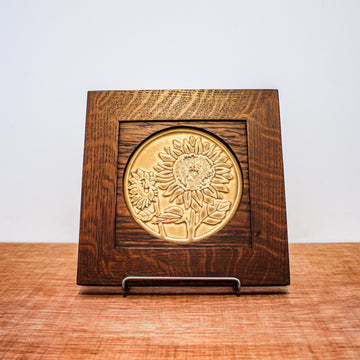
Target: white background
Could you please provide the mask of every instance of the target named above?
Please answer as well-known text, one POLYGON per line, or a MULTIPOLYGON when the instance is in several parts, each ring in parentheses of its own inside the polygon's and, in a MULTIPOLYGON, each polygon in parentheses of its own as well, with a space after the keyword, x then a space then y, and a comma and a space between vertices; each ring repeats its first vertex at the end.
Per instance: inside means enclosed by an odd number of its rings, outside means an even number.
POLYGON ((78 235, 84 131, 87 90, 235 88, 279 88, 285 172, 289 242, 330 242, 359 241, 360 167, 358 138, 360 133, 360 45, 360 2, 355 0, 323 1, 316 0, 296 1, 223 1, 170 1, 88 1, 38 1, 1 0, 0 13, 0 40, 1 50, 0 83, 0 241, 55 242, 78 242, 78 235))

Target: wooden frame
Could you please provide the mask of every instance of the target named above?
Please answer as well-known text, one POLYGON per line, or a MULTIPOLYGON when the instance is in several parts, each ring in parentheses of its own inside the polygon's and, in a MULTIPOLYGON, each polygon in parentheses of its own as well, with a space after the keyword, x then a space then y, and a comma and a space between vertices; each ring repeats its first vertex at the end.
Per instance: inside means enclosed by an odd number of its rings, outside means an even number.
MULTIPOLYGON (((81 209, 78 273, 77 281, 79 285, 120 285, 125 276, 227 276, 238 277, 244 286, 275 285, 288 285, 290 281, 281 139, 278 97, 277 90, 165 90, 161 91, 95 91, 88 94, 81 209), (212 246, 162 247, 122 247, 115 243, 116 199, 118 177, 119 147, 119 123, 134 122, 170 122, 175 125, 186 122, 219 122, 219 130, 223 121, 246 122, 248 161, 250 236, 251 243, 246 246, 212 246)), ((236 239, 236 230, 231 234, 236 239)))

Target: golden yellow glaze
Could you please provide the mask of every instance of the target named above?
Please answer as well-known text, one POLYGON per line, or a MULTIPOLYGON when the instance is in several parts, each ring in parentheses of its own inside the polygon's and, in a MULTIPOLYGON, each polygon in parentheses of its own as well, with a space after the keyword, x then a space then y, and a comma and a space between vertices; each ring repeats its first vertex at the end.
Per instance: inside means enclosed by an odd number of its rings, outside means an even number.
POLYGON ((139 225, 154 236, 168 241, 180 243, 189 243, 203 239, 214 234, 225 226, 235 214, 240 202, 243 186, 243 181, 240 166, 228 146, 211 134, 196 128, 184 127, 177 127, 162 131, 151 136, 142 143, 130 158, 124 174, 124 194, 126 204, 132 216, 139 225))

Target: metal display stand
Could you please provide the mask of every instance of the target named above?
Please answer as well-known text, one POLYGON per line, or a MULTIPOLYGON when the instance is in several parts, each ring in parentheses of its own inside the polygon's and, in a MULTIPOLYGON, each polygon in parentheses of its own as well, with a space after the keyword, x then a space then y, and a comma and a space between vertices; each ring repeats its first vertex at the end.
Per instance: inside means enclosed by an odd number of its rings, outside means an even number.
POLYGON ((130 287, 129 283, 138 283, 138 286, 154 286, 155 282, 157 285, 168 286, 185 285, 186 283, 191 284, 195 284, 198 286, 220 286, 218 284, 231 283, 234 290, 234 293, 238 296, 240 296, 241 287, 241 283, 239 279, 235 277, 173 277, 151 276, 128 276, 123 279, 122 284, 122 288, 124 292, 124 296, 127 296, 129 291, 130 287))

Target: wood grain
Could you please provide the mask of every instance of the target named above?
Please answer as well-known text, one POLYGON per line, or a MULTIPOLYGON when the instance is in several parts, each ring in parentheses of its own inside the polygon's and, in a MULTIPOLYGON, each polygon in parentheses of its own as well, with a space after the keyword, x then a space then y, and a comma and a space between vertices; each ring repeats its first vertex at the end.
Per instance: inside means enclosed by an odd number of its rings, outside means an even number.
POLYGON ((323 359, 360 359, 360 244, 294 244, 290 245, 292 285, 285 290, 276 289, 243 288, 240 299, 233 295, 144 295, 150 289, 134 289, 139 295, 122 297, 119 288, 79 287, 75 285, 77 244, 12 244, 0 243, 0 358, 9 360, 16 359, 237 359, 323 359))
POLYGON ((286 285, 290 283, 281 143, 278 97, 277 90, 163 90, 159 91, 109 91, 89 92, 87 114, 83 174, 78 276, 78 285, 119 285, 125 276, 236 276, 246 285, 286 285), (239 227, 224 227, 224 231, 231 230, 232 235, 225 247, 194 246, 180 247, 170 253, 165 246, 139 247, 133 248, 121 246, 121 233, 130 233, 131 227, 127 229, 123 210, 116 204, 120 178, 118 160, 122 158, 121 143, 120 123, 142 122, 144 129, 151 127, 153 122, 189 123, 194 122, 217 122, 216 132, 221 137, 226 135, 226 129, 220 128, 223 121, 239 122, 239 126, 246 121, 249 171, 249 200, 250 208, 239 227), (250 235, 248 221, 250 215, 250 235))

